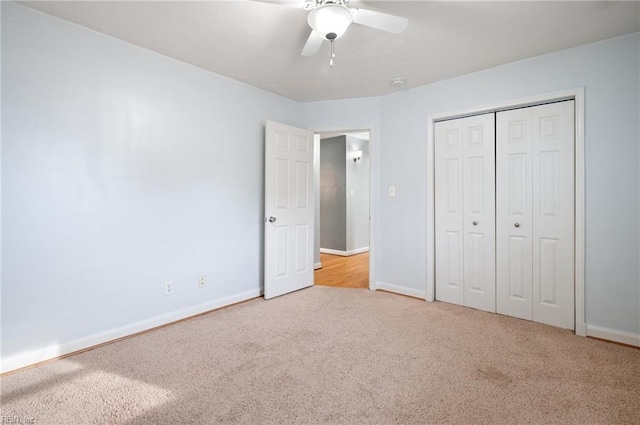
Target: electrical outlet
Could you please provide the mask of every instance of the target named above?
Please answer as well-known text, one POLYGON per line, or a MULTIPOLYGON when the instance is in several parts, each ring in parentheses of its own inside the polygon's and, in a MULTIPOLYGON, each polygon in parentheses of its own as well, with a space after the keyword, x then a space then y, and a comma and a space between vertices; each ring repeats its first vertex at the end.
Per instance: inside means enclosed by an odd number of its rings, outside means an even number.
POLYGON ((169 295, 173 293, 173 281, 169 281, 165 282, 165 295, 169 295))
POLYGON ((200 276, 198 280, 198 286, 199 288, 203 288, 206 284, 206 277, 204 276, 200 276))

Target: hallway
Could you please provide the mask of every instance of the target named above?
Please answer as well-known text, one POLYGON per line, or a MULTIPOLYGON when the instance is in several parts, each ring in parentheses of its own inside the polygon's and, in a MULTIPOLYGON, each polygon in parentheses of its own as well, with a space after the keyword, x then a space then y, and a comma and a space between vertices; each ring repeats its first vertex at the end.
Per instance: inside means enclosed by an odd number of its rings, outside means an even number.
POLYGON ((316 285, 336 287, 357 288, 369 288, 369 252, 350 256, 340 256, 321 253, 321 262, 323 267, 315 271, 314 276, 316 285))

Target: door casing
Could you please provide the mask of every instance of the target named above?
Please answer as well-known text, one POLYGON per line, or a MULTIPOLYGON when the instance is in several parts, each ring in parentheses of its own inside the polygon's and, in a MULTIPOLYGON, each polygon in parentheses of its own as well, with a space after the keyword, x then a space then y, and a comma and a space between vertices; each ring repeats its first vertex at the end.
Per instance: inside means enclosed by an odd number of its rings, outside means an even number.
POLYGON ((315 134, 356 132, 365 131, 369 131, 369 218, 370 216, 369 225, 369 290, 376 290, 377 288, 375 277, 375 252, 374 229, 374 220, 375 188, 375 142, 374 126, 370 124, 366 125, 347 126, 329 127, 312 127, 308 129, 315 134))

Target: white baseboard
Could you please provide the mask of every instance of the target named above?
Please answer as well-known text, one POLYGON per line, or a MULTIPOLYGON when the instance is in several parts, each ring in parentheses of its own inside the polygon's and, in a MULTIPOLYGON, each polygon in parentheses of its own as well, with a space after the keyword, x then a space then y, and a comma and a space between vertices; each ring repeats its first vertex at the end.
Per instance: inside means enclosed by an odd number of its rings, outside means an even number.
POLYGON ((640 347, 640 334, 633 333, 615 330, 597 326, 591 325, 587 325, 587 336, 608 340, 629 345, 636 346, 640 347))
POLYGON ((583 323, 576 323, 575 328, 575 333, 576 335, 586 337, 587 335, 587 325, 583 323))
POLYGON ((316 270, 322 268, 322 263, 320 262, 316 263, 314 265, 314 270, 316 270))
POLYGON ((349 256, 363 253, 369 251, 369 247, 362 247, 364 248, 360 248, 348 251, 343 251, 324 248, 320 248, 320 252, 323 253, 332 255, 345 256, 349 256))
POLYGON ((21 353, 11 356, 0 361, 0 372, 3 373, 39 363, 111 341, 160 326, 236 303, 258 297, 262 294, 259 288, 220 299, 211 301, 165 314, 82 338, 21 353))
POLYGON ((430 291, 425 291, 426 296, 425 297, 426 301, 429 302, 434 302, 435 300, 434 293, 430 291))
POLYGON ((419 290, 398 285, 382 282, 376 282, 375 285, 376 288, 382 290, 412 297, 419 298, 423 300, 426 298, 426 290, 419 290))

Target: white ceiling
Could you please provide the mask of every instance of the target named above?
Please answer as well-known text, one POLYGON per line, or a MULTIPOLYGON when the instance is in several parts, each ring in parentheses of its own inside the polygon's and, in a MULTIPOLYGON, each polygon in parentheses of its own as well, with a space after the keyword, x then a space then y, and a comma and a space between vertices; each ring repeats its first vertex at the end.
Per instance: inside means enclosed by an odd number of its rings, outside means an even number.
POLYGON ((503 2, 352 1, 351 5, 410 18, 408 29, 399 36, 353 24, 336 43, 336 62, 334 68, 329 67, 329 45, 325 44, 318 55, 304 58, 300 53, 310 31, 306 21, 307 11, 277 4, 245 0, 196 2, 110 1, 66 2, 50 1, 22 3, 30 7, 197 66, 299 101, 312 101, 382 95, 523 59, 640 30, 640 2, 591 1, 535 2, 515 1, 503 2), (397 77, 405 78, 407 84, 400 89, 391 86, 390 80, 397 77))

